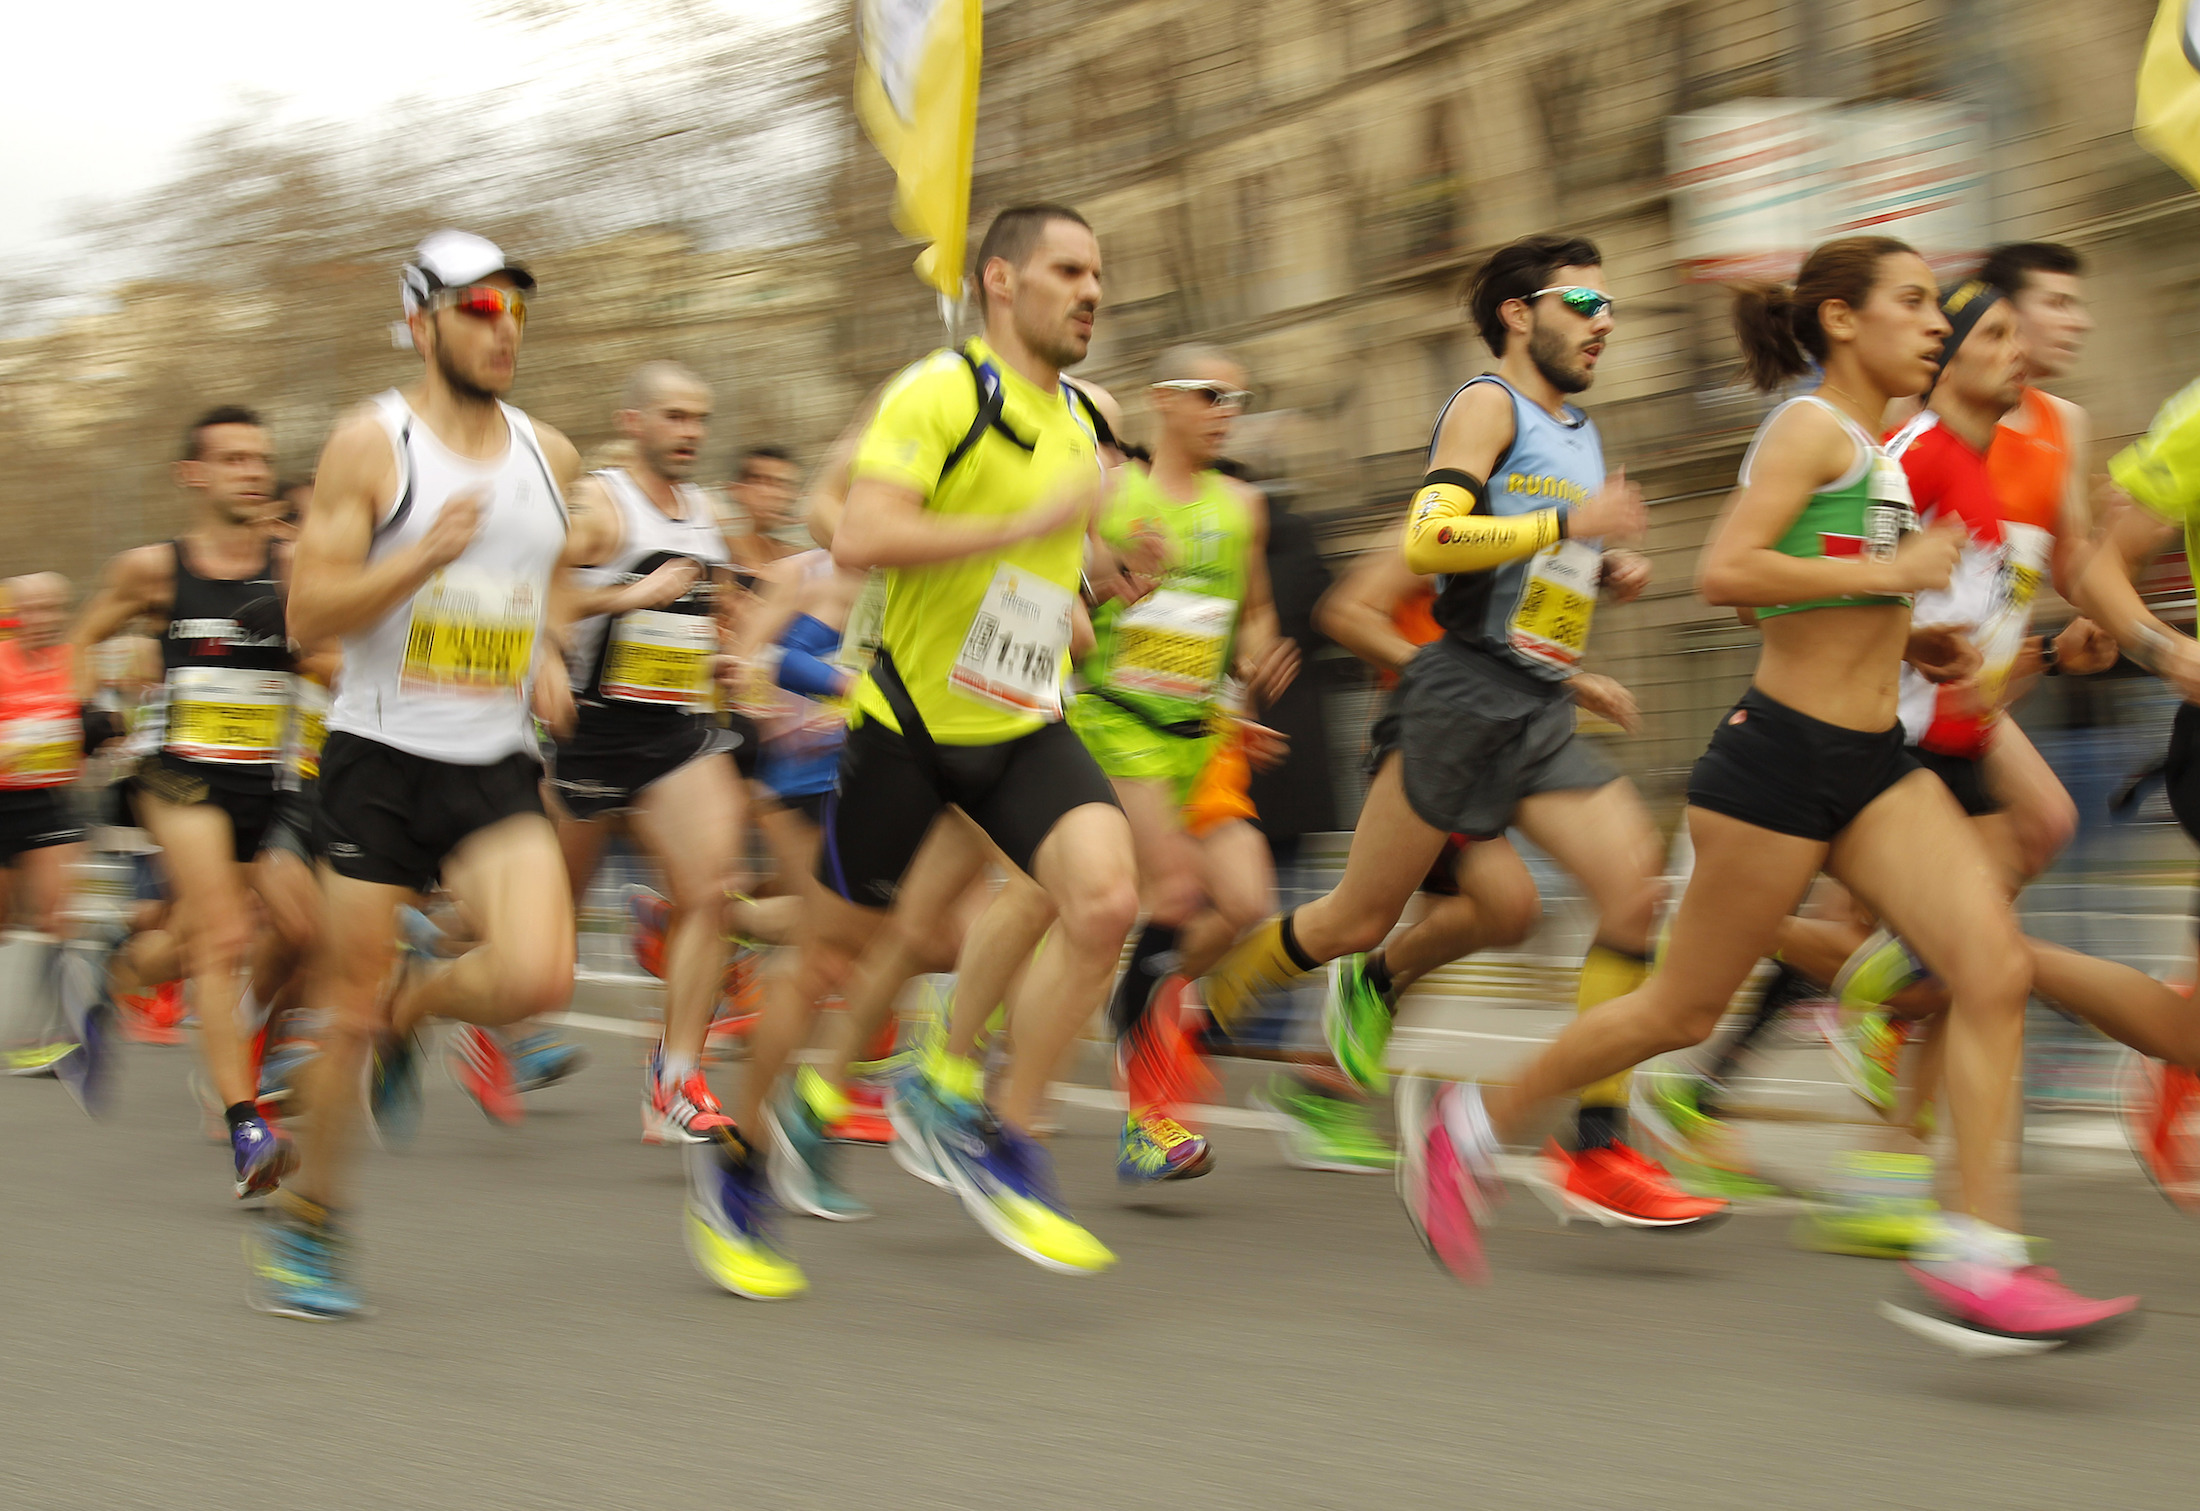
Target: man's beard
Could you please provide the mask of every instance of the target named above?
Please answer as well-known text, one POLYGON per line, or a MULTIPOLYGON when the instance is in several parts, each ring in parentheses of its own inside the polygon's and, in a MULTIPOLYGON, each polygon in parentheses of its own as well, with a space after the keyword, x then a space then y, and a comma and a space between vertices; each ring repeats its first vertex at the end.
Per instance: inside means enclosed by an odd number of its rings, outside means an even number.
POLYGON ((476 381, 458 371, 447 352, 439 344, 433 353, 438 372, 450 390, 461 400, 484 404, 493 403, 501 397, 499 393, 486 388, 476 381))
POLYGON ((1089 340, 1082 347, 1076 344, 1076 337, 1066 329, 1056 329, 1036 338, 1029 333, 1023 333, 1026 344, 1035 355, 1057 368, 1069 368, 1084 360, 1089 350, 1089 340))
POLYGON ((676 459, 670 447, 659 449, 643 449, 640 453, 641 461, 648 469, 667 481, 675 483, 685 482, 695 468, 695 458, 691 455, 684 459, 676 459))
MULTIPOLYGON (((1541 376, 1561 393, 1572 394, 1584 391, 1593 383, 1593 375, 1584 367, 1569 368, 1561 364, 1569 354, 1569 343, 1552 331, 1548 331, 1538 324, 1531 332, 1527 355, 1541 376)), ((1571 353, 1578 360, 1578 348, 1571 353)))

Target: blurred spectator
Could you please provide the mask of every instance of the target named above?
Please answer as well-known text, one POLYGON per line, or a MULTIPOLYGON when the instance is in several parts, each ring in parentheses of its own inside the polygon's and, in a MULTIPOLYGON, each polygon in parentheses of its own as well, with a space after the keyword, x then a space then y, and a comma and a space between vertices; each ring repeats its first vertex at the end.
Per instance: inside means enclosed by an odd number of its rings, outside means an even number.
POLYGON ((1260 721, 1289 737, 1289 755, 1278 767, 1253 773, 1250 791, 1280 873, 1295 864, 1300 837, 1336 828, 1335 794, 1315 655, 1325 641, 1311 622, 1314 608, 1332 580, 1309 525, 1292 511, 1281 487, 1265 486, 1269 509, 1267 560, 1280 632, 1297 642, 1301 656, 1300 674, 1260 721))

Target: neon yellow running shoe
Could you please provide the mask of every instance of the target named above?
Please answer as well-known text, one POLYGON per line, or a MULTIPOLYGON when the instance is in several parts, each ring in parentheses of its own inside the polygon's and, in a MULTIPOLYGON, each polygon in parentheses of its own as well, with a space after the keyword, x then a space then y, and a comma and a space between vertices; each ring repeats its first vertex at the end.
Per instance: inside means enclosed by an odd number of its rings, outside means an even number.
POLYGON ((26 1046, 6 1051, 5 1066, 8 1074, 25 1077, 53 1076, 59 1063, 79 1047, 71 1041, 26 1046))
POLYGON ((738 1138, 725 1145, 714 1142, 688 1146, 690 1197, 683 1220, 691 1260, 706 1277, 732 1294, 755 1300, 789 1299, 807 1290, 806 1276, 776 1245, 771 1228, 775 1205, 756 1155, 738 1144, 738 1138))

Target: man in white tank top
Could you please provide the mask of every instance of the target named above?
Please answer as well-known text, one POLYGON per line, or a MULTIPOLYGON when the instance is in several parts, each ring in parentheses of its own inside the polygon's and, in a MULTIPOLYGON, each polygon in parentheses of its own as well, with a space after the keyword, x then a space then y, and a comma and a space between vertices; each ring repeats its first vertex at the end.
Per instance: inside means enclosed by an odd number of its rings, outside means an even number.
POLYGON ((321 760, 322 998, 329 1013, 298 1181, 250 1245, 257 1306, 282 1315, 332 1319, 362 1311, 334 1215, 347 1203, 358 1081, 371 1058, 374 1114, 385 1141, 406 1138, 419 1113, 417 1026, 433 1017, 497 1026, 563 1007, 572 987, 575 930, 555 833, 543 810, 531 710, 556 727, 571 721, 571 696, 545 615, 570 544, 564 492, 580 471, 575 447, 499 399, 512 382, 532 277, 480 237, 444 230, 423 241, 402 274, 407 331, 425 366, 416 384, 381 396, 339 422, 320 459, 314 508, 298 542, 291 634, 305 643, 341 640, 344 663, 321 760), (444 967, 406 958, 395 978, 398 908, 440 881, 479 926, 480 947, 444 967))
POLYGON ((713 396, 701 376, 674 362, 656 361, 635 371, 615 421, 631 445, 633 463, 588 475, 574 489, 576 582, 568 611, 575 622, 567 662, 579 705, 575 729, 556 744, 552 788, 561 806, 557 829, 577 907, 617 820, 659 868, 670 904, 663 968, 666 985, 664 1040, 647 1065, 642 1107, 643 1137, 649 1143, 694 1144, 732 1126, 707 1084, 700 1061, 727 953, 719 925, 722 897, 745 832, 745 787, 733 756, 755 755, 755 727, 739 716, 722 726, 712 718, 712 684, 723 663, 721 633, 738 593, 726 540, 707 495, 687 483, 707 431, 713 396))

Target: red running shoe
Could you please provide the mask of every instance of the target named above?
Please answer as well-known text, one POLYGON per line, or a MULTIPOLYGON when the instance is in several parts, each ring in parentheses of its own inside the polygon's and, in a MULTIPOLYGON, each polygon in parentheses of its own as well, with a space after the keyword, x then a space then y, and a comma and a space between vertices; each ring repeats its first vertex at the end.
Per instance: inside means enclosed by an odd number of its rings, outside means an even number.
POLYGON ((2143 1170, 2167 1201, 2189 1216, 2200 1216, 2200 1075, 2142 1056, 2135 1056, 2121 1088, 2120 1110, 2130 1145, 2143 1170))
POLYGON ((650 975, 659 979, 664 978, 664 948, 669 923, 670 905, 667 899, 644 886, 634 885, 627 888, 626 899, 629 915, 629 933, 630 947, 637 964, 650 975))
POLYGON ((482 1028, 467 1023, 459 1026, 446 1047, 445 1063, 452 1080, 494 1122, 509 1127, 521 1123, 524 1114, 508 1057, 497 1039, 482 1028))
POLYGON ((1571 1154, 1552 1141, 1544 1148, 1539 1170, 1529 1181, 1538 1194, 1562 1219, 1584 1218, 1608 1226, 1668 1229, 1710 1226, 1730 1214, 1727 1201, 1694 1195, 1679 1187, 1662 1168, 1625 1143, 1571 1154))
POLYGON ((187 1012, 183 999, 184 983, 179 979, 160 984, 152 993, 143 995, 117 994, 124 1037, 134 1042, 161 1045, 175 1045, 184 1042, 182 1024, 187 1012))
POLYGON ((884 1147, 891 1144, 894 1130, 884 1110, 882 1090, 861 1081, 852 1081, 846 1090, 850 1106, 847 1115, 830 1125, 826 1136, 833 1141, 884 1147))

